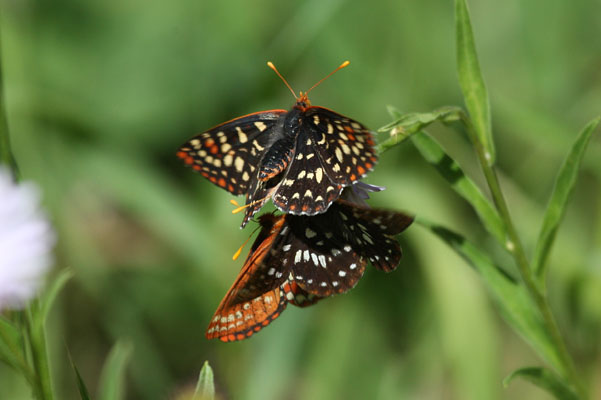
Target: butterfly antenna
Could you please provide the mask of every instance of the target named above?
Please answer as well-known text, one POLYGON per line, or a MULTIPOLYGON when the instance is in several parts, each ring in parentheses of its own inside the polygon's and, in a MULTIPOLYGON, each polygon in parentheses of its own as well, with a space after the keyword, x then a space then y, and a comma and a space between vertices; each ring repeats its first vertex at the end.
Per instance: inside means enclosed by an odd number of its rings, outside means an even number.
POLYGON ((234 199, 230 200, 230 203, 237 207, 236 209, 232 210, 232 214, 235 214, 240 212, 244 210, 244 209, 254 205, 255 204, 262 202, 268 198, 270 196, 267 196, 263 198, 252 202, 242 206, 239 206, 237 202, 234 199))
POLYGON ((323 78, 315 84, 308 90, 305 93, 306 96, 310 91, 316 87, 325 80, 338 71, 346 67, 350 64, 350 61, 346 60, 348 61, 345 61, 338 67, 329 74, 323 78))
POLYGON ((236 252, 234 254, 232 257, 232 261, 233 259, 234 261, 240 256, 241 252, 251 238, 260 227, 261 229, 261 226, 258 226, 249 236, 236 252))
POLYGON ((294 91, 289 84, 283 77, 279 72, 271 61, 267 61, 267 66, 273 70, 282 80, 292 93, 295 98, 296 100, 297 98, 297 97, 294 91))

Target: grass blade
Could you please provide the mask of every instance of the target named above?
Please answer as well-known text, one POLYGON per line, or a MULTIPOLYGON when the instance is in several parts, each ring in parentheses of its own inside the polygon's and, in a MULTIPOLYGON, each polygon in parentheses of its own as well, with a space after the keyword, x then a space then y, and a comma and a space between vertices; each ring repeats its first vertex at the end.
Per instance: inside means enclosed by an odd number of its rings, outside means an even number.
POLYGON ((130 343, 120 340, 112 348, 105 362, 100 378, 98 400, 118 400, 123 398, 124 392, 124 382, 126 367, 132 352, 133 347, 130 343))
POLYGON ((193 399, 196 400, 213 400, 215 396, 214 378, 213 371, 208 362, 206 360, 200 372, 199 377, 195 391, 193 399))
POLYGON ((499 242, 505 248, 506 236, 504 226, 496 210, 474 182, 464 174, 461 168, 452 158, 447 155, 439 144, 434 139, 422 131, 412 137, 412 142, 427 162, 428 161, 441 174, 458 194, 471 204, 477 214, 485 227, 499 242))
POLYGON ((52 282, 49 287, 45 292, 41 300, 41 308, 39 313, 37 316, 38 320, 36 322, 39 324, 45 324, 49 312, 56 298, 62 289, 65 285, 71 278, 74 274, 69 270, 64 268, 52 282))
POLYGON ((514 281, 492 262, 488 256, 460 235, 448 229, 419 217, 415 222, 427 228, 452 248, 478 272, 493 298, 505 320, 546 360, 553 366, 561 370, 561 358, 554 345, 540 315, 533 304, 530 297, 521 286, 514 281))
POLYGON ((11 150, 9 133, 8 124, 4 94, 4 86, 1 54, 2 54, 0 42, 0 164, 6 164, 13 170, 13 174, 17 175, 17 165, 11 150))
POLYGON ((91 400, 91 398, 89 394, 89 392, 83 379, 71 356, 70 352, 68 352, 70 362, 76 377, 77 384, 81 400, 91 400))
POLYGON ((541 229, 538 238, 532 263, 532 268, 536 276, 540 281, 544 281, 547 268, 547 260, 550 254, 559 225, 564 214, 571 193, 575 184, 583 157, 593 132, 600 120, 600 117, 587 124, 578 136, 571 148, 559 171, 551 197, 546 210, 541 229))
POLYGON ((492 134, 488 93, 481 72, 476 50, 469 12, 466 0, 456 0, 455 3, 457 68, 459 81, 465 102, 474 126, 478 140, 484 148, 486 160, 489 165, 493 165, 495 160, 495 152, 492 134))
POLYGON ((514 378, 519 377, 529 381, 552 394, 558 399, 563 400, 578 400, 579 398, 561 379, 561 378, 548 369, 541 367, 525 367, 514 371, 502 381, 506 388, 514 378))

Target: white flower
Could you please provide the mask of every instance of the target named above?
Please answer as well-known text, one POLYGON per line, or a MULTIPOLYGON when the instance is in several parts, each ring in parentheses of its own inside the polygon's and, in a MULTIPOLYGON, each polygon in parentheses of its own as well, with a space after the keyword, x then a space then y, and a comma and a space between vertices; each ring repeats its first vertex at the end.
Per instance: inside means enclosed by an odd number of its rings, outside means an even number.
POLYGON ((14 184, 10 173, 0 165, 0 311, 9 308, 23 308, 36 294, 44 279, 45 274, 52 264, 52 257, 51 250, 55 241, 54 233, 46 217, 39 207, 39 192, 37 187, 30 183, 14 184))

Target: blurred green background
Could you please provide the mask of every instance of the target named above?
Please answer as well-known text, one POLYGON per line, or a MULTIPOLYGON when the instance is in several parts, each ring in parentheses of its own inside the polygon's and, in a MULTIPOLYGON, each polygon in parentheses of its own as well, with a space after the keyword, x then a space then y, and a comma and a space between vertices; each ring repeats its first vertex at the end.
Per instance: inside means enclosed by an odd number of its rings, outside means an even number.
MULTIPOLYGON (((56 269, 70 267, 75 273, 51 315, 50 352, 58 399, 77 398, 76 384, 65 350, 67 346, 92 392, 107 353, 117 339, 127 339, 135 346, 127 374, 127 399, 175 399, 194 385, 204 359, 214 367, 218 392, 227 399, 549 399, 541 390, 518 380, 505 390, 500 381, 517 367, 542 363, 500 318, 473 270, 424 229, 414 225, 401 238, 405 256, 397 270, 389 275, 369 269, 356 289, 307 309, 289 308, 277 321, 250 340, 229 344, 204 339, 206 325, 243 263, 230 258, 252 229, 238 230, 241 214, 231 215, 230 195, 185 167, 174 155, 178 146, 194 134, 233 117, 262 109, 291 107, 294 98, 264 62, 272 60, 296 91, 305 90, 347 58, 352 64, 311 93, 312 102, 348 115, 375 129, 390 121, 386 108, 389 103, 404 111, 428 111, 442 105, 463 105, 455 71, 453 6, 450 0, 367 2, 355 0, 263 1, 3 0, 1 6, 2 59, 13 148, 24 178, 41 184, 46 207, 59 235, 56 269)), ((601 2, 597 0, 483 1, 470 1, 475 35, 485 79, 489 88, 499 171, 515 219, 528 251, 532 249, 559 164, 580 128, 601 111, 601 2)), ((601 139, 595 135, 551 259, 550 287, 552 304, 571 351, 597 398, 601 397, 601 139)), ((475 215, 407 142, 386 153, 366 182, 387 186, 386 192, 372 195, 371 205, 410 211, 445 224, 494 253, 511 269, 511 261, 487 238, 475 215)), ((478 183, 482 180, 468 141, 439 125, 430 130, 478 183)), ((24 380, 0 365, 0 399, 27 399, 30 395, 24 380)))

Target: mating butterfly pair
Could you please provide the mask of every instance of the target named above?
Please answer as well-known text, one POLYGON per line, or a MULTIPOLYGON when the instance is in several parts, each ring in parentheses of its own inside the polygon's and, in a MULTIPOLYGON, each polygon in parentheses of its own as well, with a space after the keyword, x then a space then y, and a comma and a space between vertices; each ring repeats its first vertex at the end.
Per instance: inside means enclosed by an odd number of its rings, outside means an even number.
POLYGON ((401 213, 362 207, 343 200, 337 200, 325 213, 314 216, 279 215, 265 214, 259 217, 261 230, 235 282, 220 304, 208 328, 206 335, 208 339, 218 338, 225 342, 245 339, 261 329, 279 316, 289 303, 302 307, 309 306, 326 297, 346 292, 354 287, 363 274, 368 261, 376 268, 387 272, 395 269, 401 257, 401 248, 394 236, 407 228, 414 219, 401 213))
MULTIPOLYGON (((177 154, 188 165, 215 184, 236 195, 246 194, 246 212, 241 227, 270 199, 281 212, 298 215, 313 215, 323 213, 340 195, 344 187, 352 185, 372 170, 377 160, 372 136, 369 130, 358 122, 322 107, 311 106, 307 93, 329 76, 349 63, 345 62, 306 92, 301 92, 291 110, 269 110, 243 116, 217 126, 194 137, 181 146, 177 154)), ((271 63, 267 64, 279 75, 296 97, 292 89, 271 63)))
POLYGON ((363 274, 368 261, 377 268, 386 271, 395 269, 401 257, 401 249, 394 236, 412 224, 412 218, 396 212, 369 209, 339 199, 345 187, 355 184, 373 168, 377 160, 371 132, 358 122, 322 107, 311 106, 306 94, 336 71, 347 66, 346 62, 297 98, 293 90, 272 64, 267 63, 280 77, 296 97, 296 102, 291 110, 269 110, 243 116, 217 126, 192 138, 181 147, 177 154, 187 164, 217 185, 236 195, 246 194, 246 212, 241 227, 270 199, 284 215, 265 214, 259 217, 261 230, 236 280, 219 306, 206 333, 207 339, 218 338, 226 342, 247 338, 279 316, 289 303, 302 307, 314 304, 325 297, 345 292, 354 287, 363 274))

